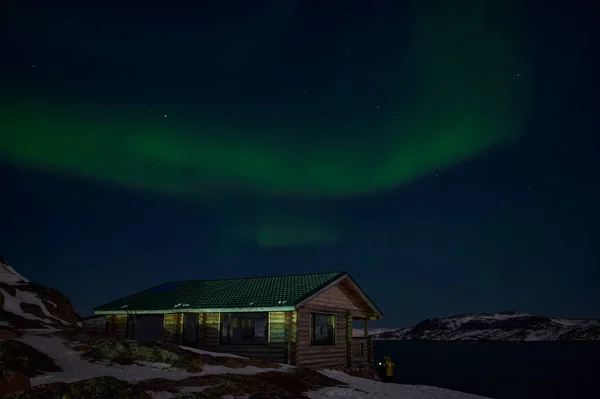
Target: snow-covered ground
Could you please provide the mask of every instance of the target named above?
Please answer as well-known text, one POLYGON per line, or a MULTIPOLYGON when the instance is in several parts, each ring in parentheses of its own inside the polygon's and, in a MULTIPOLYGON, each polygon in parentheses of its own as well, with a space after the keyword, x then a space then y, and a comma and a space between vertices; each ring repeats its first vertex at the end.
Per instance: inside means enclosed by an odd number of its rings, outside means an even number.
MULTIPOLYGON (((73 382, 100 376, 111 376, 125 381, 136 382, 157 378, 180 380, 193 376, 228 374, 246 375, 267 372, 293 372, 294 366, 284 365, 277 369, 255 367, 231 368, 225 366, 205 364, 202 372, 195 373, 175 368, 163 363, 138 362, 132 365, 121 365, 108 363, 90 362, 81 358, 80 354, 61 338, 35 331, 29 331, 18 339, 53 358, 63 371, 45 374, 31 379, 32 386, 56 382, 73 382)), ((417 399, 474 399, 483 397, 434 387, 405 385, 386 383, 350 376, 340 371, 324 370, 320 373, 347 385, 325 388, 305 393, 311 399, 345 398, 374 399, 378 398, 417 399)), ((181 348, 204 355, 219 357, 223 356, 241 358, 237 355, 210 352, 193 348, 183 347, 181 348)), ((148 392, 155 399, 170 399, 175 395, 166 391, 148 392)), ((209 387, 182 387, 179 392, 198 392, 209 387)))
POLYGON ((11 266, 4 263, 0 260, 0 281, 9 284, 14 284, 20 282, 28 282, 28 280, 14 270, 11 266))
POLYGON ((484 397, 475 395, 453 391, 441 388, 427 386, 386 383, 350 376, 348 374, 335 370, 323 370, 322 373, 331 378, 338 380, 347 384, 347 386, 333 387, 323 388, 319 390, 305 393, 312 399, 341 398, 375 399, 384 398, 413 399, 480 399, 484 397))
MULTIPOLYGON (((32 386, 53 382, 72 382, 100 376, 111 376, 125 381, 134 382, 155 378, 164 378, 174 380, 179 380, 193 376, 197 376, 235 373, 246 375, 269 371, 287 371, 291 366, 283 365, 278 369, 272 369, 249 366, 237 369, 233 369, 225 366, 205 364, 202 372, 194 373, 171 367, 169 364, 144 362, 139 361, 132 365, 123 365, 107 363, 90 362, 81 358, 80 353, 73 349, 63 340, 55 336, 39 335, 29 333, 18 339, 53 358, 63 371, 42 375, 31 379, 32 386)), ((216 356, 239 357, 234 355, 208 352, 192 348, 181 347, 201 354, 216 356)))

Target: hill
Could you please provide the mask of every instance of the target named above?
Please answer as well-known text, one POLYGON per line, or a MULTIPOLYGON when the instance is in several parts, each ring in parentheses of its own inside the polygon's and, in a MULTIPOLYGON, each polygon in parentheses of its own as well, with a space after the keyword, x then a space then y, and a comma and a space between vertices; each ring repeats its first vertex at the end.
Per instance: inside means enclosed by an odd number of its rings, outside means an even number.
POLYGON ((374 335, 372 339, 385 340, 453 341, 472 342, 510 341, 515 342, 550 341, 574 341, 600 340, 600 320, 577 320, 543 317, 530 314, 514 312, 501 312, 499 313, 481 313, 461 314, 443 318, 433 318, 427 319, 412 327, 393 330, 384 332, 374 335))

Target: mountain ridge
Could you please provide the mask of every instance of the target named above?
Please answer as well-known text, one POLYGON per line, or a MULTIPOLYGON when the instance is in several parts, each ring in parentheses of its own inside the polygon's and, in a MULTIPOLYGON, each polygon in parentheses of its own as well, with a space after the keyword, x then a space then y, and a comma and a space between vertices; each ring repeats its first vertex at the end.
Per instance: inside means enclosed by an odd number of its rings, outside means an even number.
POLYGON ((485 313, 464 313, 442 318, 430 318, 422 321, 414 326, 381 332, 372 335, 373 339, 380 340, 444 341, 464 342, 537 342, 572 341, 593 341, 600 340, 600 320, 588 319, 567 319, 546 317, 512 311, 485 313))

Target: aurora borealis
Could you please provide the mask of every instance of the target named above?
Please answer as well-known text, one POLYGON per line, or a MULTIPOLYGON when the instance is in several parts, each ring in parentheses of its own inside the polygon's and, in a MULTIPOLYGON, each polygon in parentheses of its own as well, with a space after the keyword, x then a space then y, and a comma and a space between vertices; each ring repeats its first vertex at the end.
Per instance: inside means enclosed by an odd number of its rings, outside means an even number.
MULTIPOLYGON (((245 4, 234 0, 218 5, 161 4, 140 6, 129 2, 113 5, 49 5, 34 1, 29 8, 11 1, 6 43, 11 58, 4 68, 1 120, 0 157, 12 182, 32 175, 30 191, 43 192, 49 181, 71 189, 51 192, 48 203, 71 203, 81 217, 101 208, 114 215, 152 214, 153 219, 180 210, 179 223, 170 234, 208 254, 194 260, 234 270, 245 270, 237 264, 281 261, 300 265, 302 259, 363 259, 347 253, 352 246, 358 253, 370 234, 380 240, 364 246, 383 252, 406 244, 408 225, 414 231, 417 214, 425 226, 436 211, 421 207, 431 199, 411 199, 419 185, 454 170, 467 170, 491 155, 508 153, 528 141, 536 109, 536 54, 525 16, 515 2, 439 1, 430 2, 321 3, 292 1, 245 4), (131 197, 133 202, 108 199, 104 205, 98 198, 131 197), (408 217, 407 202, 414 201, 414 215, 408 217), (395 232, 385 212, 400 223, 395 232)), ((151 231, 113 225, 140 240, 151 231)), ((449 197, 449 204, 462 202, 448 191, 428 195, 449 197)), ((88 238, 100 244, 114 233, 88 238)), ((397 261, 378 260, 378 267, 388 268, 397 261)), ((247 264, 260 273, 271 271, 247 264)), ((361 268, 354 260, 346 268, 361 268)))

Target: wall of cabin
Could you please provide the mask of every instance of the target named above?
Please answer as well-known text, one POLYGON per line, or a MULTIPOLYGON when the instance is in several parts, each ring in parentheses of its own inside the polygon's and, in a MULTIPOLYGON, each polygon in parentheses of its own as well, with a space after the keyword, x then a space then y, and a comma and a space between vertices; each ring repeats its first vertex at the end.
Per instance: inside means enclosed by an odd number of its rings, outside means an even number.
POLYGON ((108 316, 94 316, 87 318, 83 319, 83 329, 87 331, 92 331, 107 332, 108 326, 107 328, 108 316))
POLYGON ((296 355, 296 362, 298 366, 319 368, 324 367, 346 367, 352 363, 352 318, 366 318, 371 310, 361 297, 350 286, 348 282, 342 280, 305 304, 298 309, 296 355), (312 330, 312 313, 322 313, 335 315, 335 345, 325 346, 319 345, 313 346, 311 342, 312 330))
MULTIPOLYGON (((329 288, 300 307, 296 312, 269 312, 268 345, 248 345, 220 344, 220 313, 198 313, 197 347, 212 351, 236 354, 241 356, 256 357, 282 363, 289 363, 303 367, 344 367, 358 362, 352 343, 352 319, 357 318, 368 318, 372 311, 369 306, 351 286, 349 282, 343 281, 329 288), (335 316, 334 345, 312 345, 312 313, 323 313, 335 316)), ((165 341, 179 344, 182 336, 183 313, 164 314, 163 337, 165 341)), ((109 332, 125 337, 127 315, 109 315, 109 332)), ((372 342, 365 342, 362 358, 372 359, 372 342)))
POLYGON ((109 315, 108 318, 109 325, 108 326, 108 333, 117 336, 125 337, 126 333, 127 325, 127 321, 128 317, 125 315, 119 314, 121 315, 109 315))
POLYGON ((308 302, 305 306, 323 306, 346 310, 350 311, 352 316, 355 318, 366 318, 372 311, 367 303, 365 303, 358 293, 351 289, 350 282, 346 280, 342 280, 342 281, 326 290, 308 302))
POLYGON ((346 315, 346 311, 335 308, 322 306, 304 306, 298 310, 296 353, 296 365, 303 367, 312 367, 316 368, 327 367, 343 367, 347 365, 346 315), (321 313, 330 314, 335 316, 334 345, 328 346, 321 345, 315 346, 311 345, 312 327, 311 313, 321 313))
POLYGON ((183 321, 183 314, 179 313, 170 313, 164 314, 163 333, 163 341, 177 344, 181 344, 183 321))
POLYGON ((230 353, 242 356, 254 357, 281 363, 286 363, 291 356, 295 356, 295 348, 288 344, 290 337, 295 329, 292 325, 292 322, 295 318, 295 312, 269 312, 268 339, 268 345, 246 345, 224 344, 219 344, 220 328, 220 313, 203 313, 201 316, 198 331, 198 347, 216 352, 230 353))

